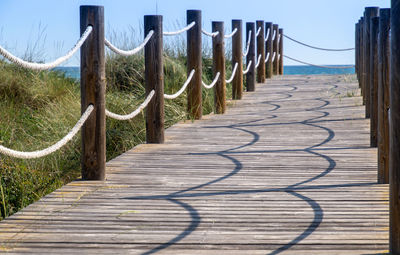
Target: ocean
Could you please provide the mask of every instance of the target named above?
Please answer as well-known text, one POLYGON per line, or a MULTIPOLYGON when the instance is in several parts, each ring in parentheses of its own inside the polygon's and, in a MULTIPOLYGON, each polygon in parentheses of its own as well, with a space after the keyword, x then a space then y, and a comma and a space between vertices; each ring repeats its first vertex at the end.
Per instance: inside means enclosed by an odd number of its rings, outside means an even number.
MULTIPOLYGON (((322 67, 307 66, 301 65, 303 66, 284 66, 284 75, 322 75, 327 74, 325 75, 340 74, 354 74, 355 72, 355 68, 340 69, 320 68, 322 67)), ((63 72, 69 77, 77 79, 81 78, 80 77, 80 71, 79 67, 59 67, 54 69, 59 70, 63 72)))

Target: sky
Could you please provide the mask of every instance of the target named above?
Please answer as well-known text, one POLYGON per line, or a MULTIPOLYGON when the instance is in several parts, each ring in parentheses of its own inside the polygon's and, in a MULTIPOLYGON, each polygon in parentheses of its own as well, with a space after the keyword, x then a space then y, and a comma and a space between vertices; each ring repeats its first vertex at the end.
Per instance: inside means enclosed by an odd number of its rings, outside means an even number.
MULTIPOLYGON (((390 0, 281 0, 277 1, 267 0, 249 0, 245 1, 231 0, 17 0, 0 0, 0 45, 20 57, 32 56, 34 60, 50 61, 66 53, 75 44, 79 37, 79 5, 103 5, 105 10, 106 37, 114 33, 113 39, 118 40, 118 35, 134 32, 133 37, 142 38, 143 15, 163 15, 164 30, 173 30, 177 28, 176 24, 186 24, 186 10, 191 9, 202 10, 203 28, 211 32, 211 21, 224 21, 226 30, 231 32, 231 19, 242 19, 244 23, 259 20, 276 23, 284 29, 284 33, 298 40, 318 47, 331 48, 349 48, 354 47, 355 23, 359 20, 366 6, 390 7, 390 0)), ((284 44, 284 54, 310 63, 322 65, 354 64, 354 52, 329 52, 310 49, 285 39, 284 44)), ((79 54, 63 65, 70 66, 79 65, 79 54)), ((284 59, 284 65, 297 65, 292 60, 284 59)))

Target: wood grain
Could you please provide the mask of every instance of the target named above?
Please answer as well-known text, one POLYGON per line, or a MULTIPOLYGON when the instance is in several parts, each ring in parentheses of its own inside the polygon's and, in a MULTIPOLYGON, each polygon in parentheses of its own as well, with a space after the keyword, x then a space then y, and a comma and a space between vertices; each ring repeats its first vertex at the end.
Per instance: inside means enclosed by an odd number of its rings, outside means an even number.
POLYGON ((257 93, 244 93, 242 101, 231 101, 225 115, 205 115, 201 121, 186 121, 167 128, 165 143, 140 145, 107 163, 107 177, 105 182, 75 181, 50 194, 0 223, 0 252, 52 254, 85 253, 96 254, 271 254, 373 254, 386 252, 388 248, 388 186, 377 182, 377 149, 369 147, 369 121, 364 118, 364 111, 359 93, 349 98, 348 91, 358 91, 358 84, 344 82, 343 76, 279 76, 257 86, 257 93))

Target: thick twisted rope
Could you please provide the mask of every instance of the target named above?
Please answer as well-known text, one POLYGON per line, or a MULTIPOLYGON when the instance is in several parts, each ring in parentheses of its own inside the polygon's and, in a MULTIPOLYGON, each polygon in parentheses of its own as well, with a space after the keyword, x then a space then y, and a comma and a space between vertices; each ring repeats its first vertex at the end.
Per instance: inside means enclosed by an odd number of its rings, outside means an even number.
POLYGON ((267 63, 269 59, 270 56, 270 52, 268 52, 265 58, 264 64, 265 63, 267 63))
POLYGON ((255 68, 258 68, 259 64, 260 64, 262 55, 260 54, 258 57, 255 68))
POLYGON ((88 37, 92 31, 92 26, 88 26, 85 31, 72 49, 65 55, 61 57, 60 57, 54 61, 49 63, 39 63, 29 62, 15 56, 2 47, 0 45, 0 54, 7 59, 12 62, 22 67, 27 68, 34 70, 46 70, 51 69, 56 67, 67 60, 72 57, 77 50, 81 47, 88 37))
POLYGON ((151 38, 153 36, 154 32, 152 29, 147 35, 142 43, 137 47, 131 50, 127 50, 127 51, 119 49, 112 44, 106 38, 105 41, 105 45, 111 50, 117 54, 124 56, 130 56, 135 54, 142 50, 151 38))
POLYGON ((265 37, 264 41, 267 42, 268 40, 268 38, 270 33, 270 29, 268 29, 267 34, 265 37))
POLYGON ((272 60, 270 61, 274 62, 275 61, 276 53, 277 52, 274 52, 272 58, 272 60))
POLYGON ((304 64, 317 67, 332 69, 347 69, 354 68, 354 66, 341 66, 343 67, 337 66, 324 66, 312 64, 302 61, 292 58, 288 56, 285 55, 283 56, 294 61, 304 64))
POLYGON ((216 37, 219 33, 219 31, 213 32, 214 33, 210 33, 202 29, 202 33, 210 37, 216 37))
POLYGON ((153 97, 155 93, 155 92, 153 89, 146 98, 144 102, 135 110, 129 114, 125 115, 121 115, 114 113, 111 112, 106 109, 106 116, 110 117, 117 120, 128 120, 133 118, 139 114, 144 108, 146 108, 149 103, 153 97))
POLYGON ((210 85, 205 84, 202 80, 202 85, 207 89, 212 89, 210 88, 214 87, 218 80, 220 76, 220 72, 217 72, 217 73, 214 79, 210 85))
POLYGON ((231 32, 233 33, 223 36, 227 39, 233 37, 236 33, 237 32, 237 28, 236 28, 231 32))
POLYGON ((26 159, 43 157, 52 153, 58 150, 69 142, 77 133, 93 111, 94 107, 93 105, 89 105, 86 110, 78 121, 68 134, 56 143, 53 145, 45 149, 36 151, 28 152, 18 151, 7 148, 1 145, 0 146, 0 153, 7 155, 11 157, 26 159))
POLYGON ((319 50, 330 51, 350 51, 356 49, 354 48, 338 49, 333 49, 323 48, 312 46, 296 40, 284 34, 283 36, 295 42, 304 46, 319 50))
POLYGON ((167 99, 174 99, 181 95, 185 90, 188 85, 192 79, 194 75, 195 71, 193 68, 192 70, 189 75, 189 76, 186 81, 183 85, 179 91, 172 95, 164 94, 164 98, 167 99))
POLYGON ((163 32, 163 35, 167 36, 171 36, 180 34, 189 30, 197 23, 194 21, 192 22, 188 25, 180 30, 176 31, 168 32, 163 32))
POLYGON ((245 53, 243 53, 243 56, 246 57, 248 55, 250 47, 251 37, 252 30, 250 30, 249 33, 248 40, 246 48, 245 53))
POLYGON ((259 36, 259 35, 261 31, 261 27, 259 27, 256 33, 256 37, 259 36))
POLYGON ((244 72, 243 70, 243 74, 247 74, 249 71, 252 64, 252 59, 248 64, 247 68, 244 72))
POLYGON ((227 80, 226 79, 226 83, 230 83, 232 82, 234 78, 238 67, 238 63, 235 63, 232 73, 231 77, 227 80))
POLYGON ((275 29, 272 37, 273 42, 275 40, 277 32, 276 31, 275 29))

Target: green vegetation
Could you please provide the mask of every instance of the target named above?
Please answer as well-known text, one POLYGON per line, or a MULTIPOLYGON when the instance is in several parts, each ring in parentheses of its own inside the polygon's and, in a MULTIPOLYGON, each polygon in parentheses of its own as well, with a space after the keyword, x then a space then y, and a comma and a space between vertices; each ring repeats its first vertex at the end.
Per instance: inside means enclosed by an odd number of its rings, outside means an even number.
MULTIPOLYGON (((79 83, 59 72, 53 71, 39 72, 23 69, 11 64, 0 61, 0 117, 2 125, 0 125, 0 144, 16 150, 31 151, 45 148, 55 143, 69 131, 80 117, 80 92, 79 83)), ((60 150, 46 157, 39 159, 22 160, 0 155, 0 219, 6 217, 69 182, 80 177, 80 134, 60 150)), ((106 103, 109 110, 121 114, 128 113, 135 109, 144 99, 144 59, 142 54, 130 57, 121 57, 110 54, 107 58, 106 70, 107 82, 107 90, 106 103)), ((143 113, 132 120, 128 121, 118 121, 107 118, 107 161, 139 144, 145 142, 145 126, 143 113)), ((165 54, 164 70, 165 74, 165 93, 173 93, 180 89, 187 77, 185 51, 180 47, 167 47, 165 54)), ((181 120, 186 120, 186 93, 174 100, 166 100, 165 105, 166 126, 168 127, 181 120)), ((204 53, 203 66, 203 80, 208 83, 213 79, 211 54, 208 48, 204 53)), ((206 115, 213 111, 213 90, 203 89, 203 110, 206 115)), ((227 77, 230 76, 231 64, 227 62, 227 77)), ((231 98, 231 87, 227 85, 227 97, 231 98)))

